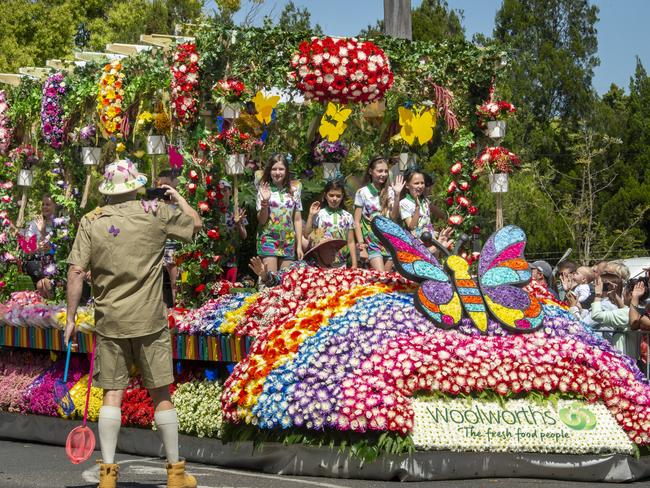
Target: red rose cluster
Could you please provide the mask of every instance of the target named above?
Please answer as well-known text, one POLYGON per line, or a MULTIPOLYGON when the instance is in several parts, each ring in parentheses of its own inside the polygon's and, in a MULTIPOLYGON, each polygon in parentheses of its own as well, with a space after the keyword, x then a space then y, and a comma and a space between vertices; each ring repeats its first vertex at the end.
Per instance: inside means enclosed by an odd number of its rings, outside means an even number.
POLYGON ((198 112, 199 92, 199 68, 198 64, 199 58, 195 43, 191 42, 186 42, 178 45, 174 54, 171 66, 171 95, 174 119, 180 126, 187 126, 193 122, 198 112))
POLYGON ((294 70, 288 74, 290 78, 308 99, 314 99, 320 102, 332 101, 338 103, 366 103, 381 99, 393 83, 394 77, 388 58, 380 48, 370 41, 358 41, 353 38, 336 39, 331 37, 324 37, 301 42, 299 52, 293 55, 291 62, 294 70))

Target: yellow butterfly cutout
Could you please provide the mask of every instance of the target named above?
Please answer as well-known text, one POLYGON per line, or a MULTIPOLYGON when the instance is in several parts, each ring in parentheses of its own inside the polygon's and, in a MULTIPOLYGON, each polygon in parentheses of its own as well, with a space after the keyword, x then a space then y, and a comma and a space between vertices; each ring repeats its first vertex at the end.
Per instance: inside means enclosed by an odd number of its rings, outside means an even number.
POLYGON ((327 106, 326 111, 321 120, 319 130, 320 136, 327 139, 331 142, 337 141, 344 132, 347 127, 346 121, 352 113, 351 109, 343 108, 345 106, 329 102, 327 106))
POLYGON ((255 116, 260 122, 268 125, 271 121, 272 112, 273 110, 279 102, 281 96, 273 95, 266 97, 262 91, 258 91, 252 101, 253 101, 257 113, 255 116))
POLYGON ((430 141, 433 136, 433 130, 436 125, 436 114, 434 109, 424 106, 420 107, 414 106, 412 110, 400 106, 398 109, 399 117, 399 122, 401 126, 400 135, 411 146, 416 138, 421 146, 430 141))

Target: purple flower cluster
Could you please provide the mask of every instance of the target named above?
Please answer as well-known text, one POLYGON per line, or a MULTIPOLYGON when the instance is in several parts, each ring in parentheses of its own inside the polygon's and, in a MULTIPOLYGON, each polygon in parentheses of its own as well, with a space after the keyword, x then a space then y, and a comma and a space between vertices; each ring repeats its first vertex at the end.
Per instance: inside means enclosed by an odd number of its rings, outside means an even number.
POLYGON ((315 147, 313 153, 314 159, 318 164, 327 163, 341 163, 347 156, 349 151, 348 147, 343 144, 339 141, 331 142, 327 140, 323 140, 315 147))
POLYGON ((42 132, 45 142, 55 149, 62 149, 65 137, 64 128, 64 116, 62 103, 62 99, 66 91, 66 85, 63 73, 59 72, 48 77, 43 86, 43 93, 41 105, 41 112, 42 132))

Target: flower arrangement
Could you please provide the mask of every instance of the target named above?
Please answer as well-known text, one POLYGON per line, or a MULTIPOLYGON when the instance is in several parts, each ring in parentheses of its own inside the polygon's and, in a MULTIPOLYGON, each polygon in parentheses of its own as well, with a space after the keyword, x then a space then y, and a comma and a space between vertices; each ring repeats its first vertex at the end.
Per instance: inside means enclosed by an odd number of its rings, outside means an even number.
POLYGON ((5 155, 11 145, 12 131, 10 124, 10 119, 8 114, 9 106, 7 102, 6 93, 4 90, 0 90, 0 155, 5 155))
POLYGON ((222 414, 221 409, 217 407, 222 391, 222 387, 219 383, 206 380, 200 381, 195 380, 178 385, 172 397, 178 415, 179 431, 183 433, 200 437, 220 437, 222 422, 222 414))
MULTIPOLYGON (((234 330, 245 330, 256 337, 248 357, 236 367, 224 386, 222 404, 226 421, 251 423, 263 429, 299 427, 318 430, 329 429, 348 431, 393 431, 405 436, 412 431, 414 414, 409 400, 416 391, 428 391, 453 397, 491 391, 501 396, 534 394, 549 395, 553 393, 573 395, 590 402, 601 401, 632 440, 639 444, 650 443, 650 389, 631 359, 615 351, 609 343, 595 336, 574 321, 563 305, 532 290, 543 304, 545 317, 542 329, 527 335, 509 334, 490 320, 487 336, 481 336, 467 318, 456 331, 434 330, 413 306, 412 298, 384 285, 341 286, 332 276, 321 275, 313 281, 308 267, 293 270, 286 275, 282 284, 269 291, 248 297, 242 307, 230 313, 238 315, 241 321, 234 330), (264 322, 258 318, 263 308, 269 319, 264 322)), ((571 446, 571 452, 588 452, 608 448, 587 443, 571 446)), ((567 445, 551 444, 547 449, 565 452, 567 445)), ((335 270, 333 274, 346 275, 357 270, 335 270)))
POLYGON ((173 108, 173 117, 175 122, 182 126, 188 126, 194 121, 198 112, 199 102, 199 56, 196 49, 196 44, 192 42, 188 42, 177 45, 170 68, 171 72, 171 104, 173 108))
MULTIPOLYGON (((70 418, 83 418, 88 387, 88 374, 85 374, 70 388, 69 393, 74 403, 75 409, 70 418)), ((88 420, 93 421, 97 421, 99 415, 99 411, 103 402, 103 396, 104 390, 95 386, 91 386, 91 392, 88 409, 88 420)), ((60 411, 61 415, 64 412, 60 411)))
POLYGON ((122 120, 123 122, 123 109, 122 104, 124 97, 123 83, 125 74, 122 71, 122 64, 118 61, 113 61, 105 66, 98 85, 97 111, 102 131, 107 138, 120 135, 122 120))
POLYGON ((235 103, 241 101, 242 97, 246 90, 246 86, 241 80, 233 78, 227 78, 225 79, 218 80, 212 88, 212 93, 213 97, 217 103, 225 104, 226 103, 235 103))
POLYGON ((139 427, 150 428, 153 423, 154 409, 153 402, 147 390, 143 385, 139 376, 131 378, 127 387, 124 391, 122 406, 122 426, 135 426, 139 427))
POLYGON ((237 127, 231 127, 218 133, 210 134, 204 142, 209 150, 214 153, 218 153, 222 150, 226 154, 248 154, 256 147, 260 146, 263 143, 258 139, 245 132, 241 132, 237 127))
POLYGON ((516 109, 513 104, 506 101, 492 101, 490 100, 477 107, 477 111, 476 113, 480 122, 485 123, 488 121, 504 120, 516 113, 516 109))
POLYGON ((23 144, 10 151, 9 156, 10 160, 17 166, 24 169, 30 169, 38 163, 43 155, 34 147, 29 144, 23 144))
POLYGON ((3 351, 2 360, 0 363, 0 410, 12 412, 24 412, 26 409, 23 400, 24 394, 28 387, 51 365, 51 361, 43 354, 34 353, 27 351, 13 350, 3 351))
POLYGON ((354 38, 340 38, 324 37, 301 42, 299 51, 292 56, 291 63, 294 70, 288 74, 290 78, 308 99, 314 99, 320 102, 332 101, 339 103, 366 103, 382 98, 387 90, 392 86, 394 78, 387 55, 371 41, 359 41, 354 38))
POLYGON ((320 164, 325 163, 341 163, 347 156, 350 149, 339 141, 334 142, 324 139, 315 146, 313 153, 314 161, 320 164))
MULTIPOLYGON (((459 140, 452 148, 452 157, 457 158, 450 167, 446 182, 446 190, 447 196, 445 201, 448 214, 448 223, 456 232, 476 235, 480 233, 480 227, 474 224, 480 209, 476 206, 473 186, 479 177, 474 172, 474 167, 473 163, 475 146, 472 132, 461 128, 459 140)), ((461 256, 472 264, 478 255, 461 249, 461 256)))
POLYGON ((83 126, 78 127, 74 130, 70 136, 71 141, 74 145, 81 146, 97 146, 97 128, 95 124, 91 123, 83 126))
POLYGON ((41 118, 43 140, 53 148, 58 150, 62 148, 65 141, 64 124, 64 114, 62 100, 66 92, 66 84, 64 74, 59 71, 47 78, 43 86, 41 105, 41 118))
POLYGON ((499 146, 495 147, 486 147, 474 161, 474 172, 478 175, 487 171, 494 173, 511 173, 520 168, 521 162, 518 156, 504 147, 499 146))
POLYGON ((148 135, 164 135, 170 132, 171 126, 171 120, 168 114, 163 110, 159 112, 142 111, 137 117, 135 129, 136 133, 145 133, 148 135))

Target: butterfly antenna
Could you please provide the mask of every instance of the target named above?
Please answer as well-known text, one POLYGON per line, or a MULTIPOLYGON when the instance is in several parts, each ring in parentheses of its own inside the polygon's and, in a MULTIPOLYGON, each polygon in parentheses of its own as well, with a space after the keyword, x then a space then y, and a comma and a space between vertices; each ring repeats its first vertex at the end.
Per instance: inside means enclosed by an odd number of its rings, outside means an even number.
POLYGON ((454 254, 459 254, 460 249, 464 246, 464 244, 470 240, 470 238, 467 234, 463 233, 458 239, 454 248, 454 254))

